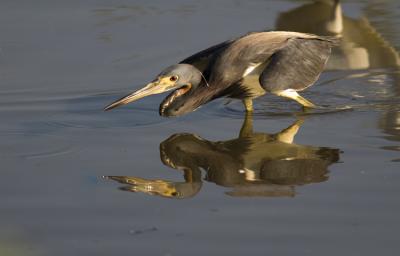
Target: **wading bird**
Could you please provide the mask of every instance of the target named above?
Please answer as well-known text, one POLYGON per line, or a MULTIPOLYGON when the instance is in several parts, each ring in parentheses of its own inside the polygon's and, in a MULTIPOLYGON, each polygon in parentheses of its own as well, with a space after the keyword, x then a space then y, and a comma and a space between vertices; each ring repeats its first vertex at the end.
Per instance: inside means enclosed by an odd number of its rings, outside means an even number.
POLYGON ((159 112, 161 116, 179 116, 195 110, 201 106, 219 97, 225 97, 241 99, 247 112, 253 111, 252 100, 267 93, 288 98, 296 101, 304 107, 315 109, 315 105, 297 93, 314 84, 323 70, 333 46, 337 44, 337 39, 332 37, 323 37, 309 34, 294 32, 275 31, 251 33, 236 39, 223 42, 191 56, 177 64, 167 68, 158 75, 153 81, 143 88, 122 98, 107 106, 106 111, 150 95, 174 90, 160 105, 159 112))

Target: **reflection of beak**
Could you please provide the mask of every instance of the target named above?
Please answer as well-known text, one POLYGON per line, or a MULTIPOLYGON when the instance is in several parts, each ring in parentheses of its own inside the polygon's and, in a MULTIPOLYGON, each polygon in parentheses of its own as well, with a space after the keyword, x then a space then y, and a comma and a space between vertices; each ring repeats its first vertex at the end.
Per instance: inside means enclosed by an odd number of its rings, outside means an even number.
POLYGON ((107 176, 107 178, 117 181, 120 183, 130 185, 120 189, 135 192, 140 192, 152 195, 157 195, 170 198, 178 197, 179 195, 178 191, 177 191, 175 186, 175 182, 173 182, 162 180, 150 180, 137 177, 127 176, 107 176))
POLYGON ((172 82, 170 82, 168 78, 164 78, 150 83, 143 88, 120 99, 105 107, 104 110, 107 111, 122 105, 124 105, 142 98, 150 95, 162 93, 176 88, 172 82))

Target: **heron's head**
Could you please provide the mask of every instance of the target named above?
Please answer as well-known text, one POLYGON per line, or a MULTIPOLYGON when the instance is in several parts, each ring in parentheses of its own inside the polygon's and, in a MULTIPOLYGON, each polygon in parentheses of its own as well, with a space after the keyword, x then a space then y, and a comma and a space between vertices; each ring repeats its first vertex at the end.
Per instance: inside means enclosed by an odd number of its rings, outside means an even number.
POLYGON ((166 165, 175 169, 186 170, 184 169, 199 170, 200 172, 198 160, 206 158, 205 154, 210 151, 210 147, 212 147, 212 143, 194 134, 184 133, 179 133, 171 136, 167 139, 160 143, 160 157, 162 162, 166 165))
POLYGON ((199 86, 202 80, 202 75, 200 71, 192 65, 186 64, 178 64, 169 67, 164 70, 150 83, 143 88, 124 97, 114 102, 106 107, 105 110, 110 110, 119 106, 124 105, 150 95, 157 94, 173 90, 173 92, 160 104, 160 115, 165 116, 177 116, 192 111, 198 107, 194 104, 184 104, 183 96, 189 93, 199 86))

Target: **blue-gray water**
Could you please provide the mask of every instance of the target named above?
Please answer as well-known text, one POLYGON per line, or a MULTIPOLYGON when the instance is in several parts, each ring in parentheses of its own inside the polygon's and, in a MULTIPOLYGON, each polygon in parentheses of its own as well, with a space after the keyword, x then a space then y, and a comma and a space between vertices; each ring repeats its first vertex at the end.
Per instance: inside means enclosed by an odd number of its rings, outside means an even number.
POLYGON ((164 0, 104 1, 1 1, 0 9, 0 255, 245 255, 398 255, 400 248, 399 230, 400 160, 400 56, 400 4, 396 1, 342 1, 343 44, 335 50, 326 70, 316 84, 303 95, 319 104, 352 106, 352 111, 303 115, 297 104, 269 95, 256 100, 253 130, 265 137, 278 133, 300 119, 301 124, 291 146, 265 142, 251 147, 238 138, 245 116, 240 102, 219 100, 181 118, 167 119, 158 116, 158 105, 165 95, 149 97, 123 108, 110 112, 101 111, 105 105, 151 80, 161 69, 209 46, 251 31, 283 29, 319 33, 329 7, 304 1, 224 0, 220 1, 164 0), (196 167, 202 172, 200 179, 196 178, 196 193, 185 199, 171 199, 139 192, 135 193, 118 189, 128 186, 102 176, 130 176, 147 180, 160 180, 192 184, 187 172, 196 167), (169 155, 165 153, 170 136, 190 136, 182 142, 206 144, 187 159, 180 153, 169 155), (274 175, 252 182, 252 169, 233 169, 240 165, 254 166, 274 171, 274 175), (287 159, 271 157, 269 153, 281 150, 291 152, 287 159), (291 165, 296 158, 294 148, 305 154, 302 160, 291 165), (248 175, 234 179, 228 180, 233 171, 248 175), (188 166, 173 163, 174 157, 188 166), (323 153, 310 157, 314 151, 323 153), (211 148, 213 153, 203 156, 211 148))

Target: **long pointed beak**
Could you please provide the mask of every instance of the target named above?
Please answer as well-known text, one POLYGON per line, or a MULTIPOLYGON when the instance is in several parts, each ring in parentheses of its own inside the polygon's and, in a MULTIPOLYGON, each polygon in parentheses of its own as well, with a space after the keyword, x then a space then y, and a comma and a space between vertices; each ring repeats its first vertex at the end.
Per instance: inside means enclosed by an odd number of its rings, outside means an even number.
POLYGON ((112 103, 104 108, 104 112, 115 108, 119 106, 124 105, 150 95, 162 93, 169 90, 173 89, 174 88, 166 84, 165 85, 161 84, 159 80, 158 81, 152 82, 147 85, 143 88, 124 97, 112 103))
POLYGON ((150 95, 157 93, 156 90, 158 89, 156 85, 157 85, 156 82, 152 82, 147 85, 143 88, 124 97, 112 103, 104 108, 104 112, 115 108, 119 106, 124 105, 150 95))

